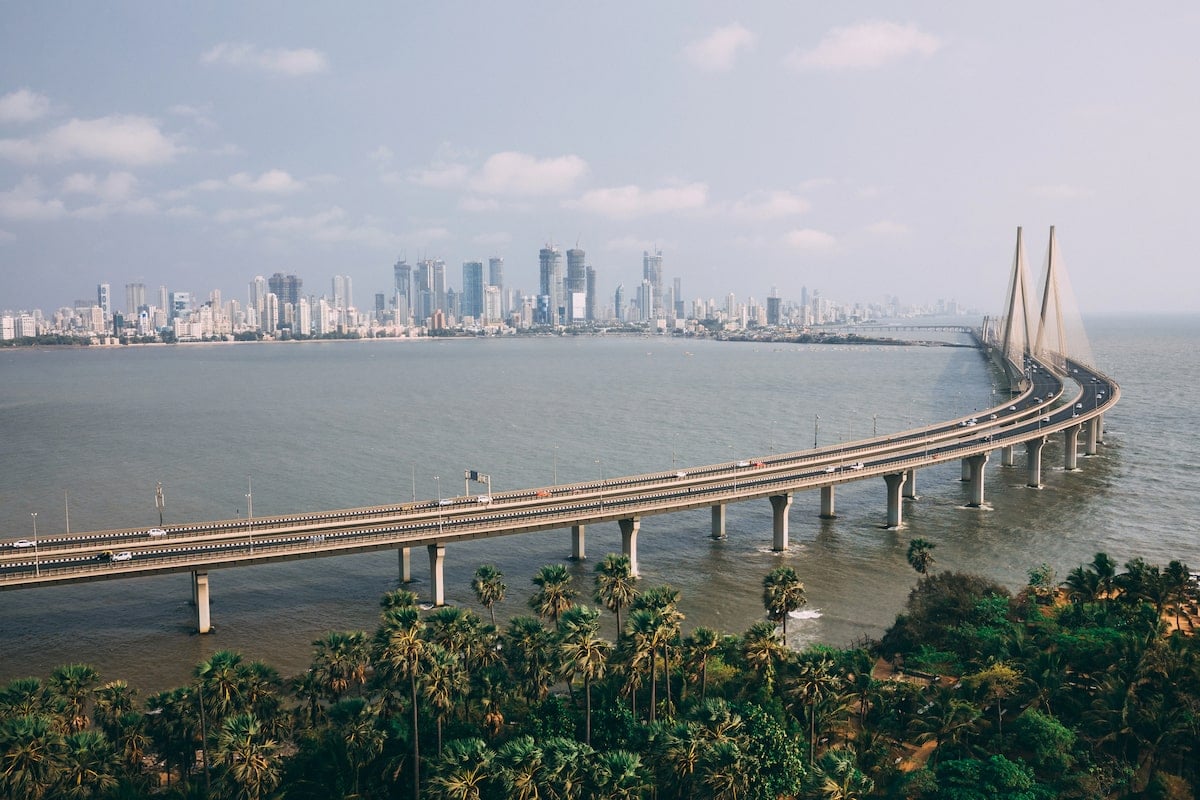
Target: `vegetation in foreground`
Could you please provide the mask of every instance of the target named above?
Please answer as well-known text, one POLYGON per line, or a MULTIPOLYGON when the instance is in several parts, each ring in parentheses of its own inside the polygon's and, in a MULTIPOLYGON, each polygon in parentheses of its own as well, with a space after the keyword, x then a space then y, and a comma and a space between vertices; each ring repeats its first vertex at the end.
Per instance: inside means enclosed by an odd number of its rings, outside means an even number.
POLYGON ((550 564, 534 575, 529 611, 497 629, 493 612, 508 590, 495 567, 480 566, 472 586, 490 621, 467 609, 447 606, 424 613, 404 589, 384 595, 377 630, 333 632, 315 642, 311 669, 286 681, 268 666, 222 650, 196 666, 190 684, 142 698, 122 680, 106 681, 86 664, 63 665, 46 678, 16 679, 0 689, 0 795, 6 798, 522 798, 904 798, 908 800, 1039 800, 1043 798, 1187 798, 1200 783, 1200 651, 1182 615, 1196 615, 1196 584, 1179 561, 1161 569, 1134 558, 1120 571, 1103 552, 1070 574, 1060 590, 1050 569, 1038 567, 1018 596, 979 575, 933 571, 932 543, 917 540, 908 558, 921 577, 893 628, 870 648, 789 650, 775 625, 804 604, 804 587, 790 566, 771 571, 762 582, 766 619, 737 636, 697 627, 684 635, 677 589, 637 584, 623 556, 610 555, 598 564, 590 595, 616 619, 615 641, 603 638, 601 613, 583 603, 567 569, 550 564))

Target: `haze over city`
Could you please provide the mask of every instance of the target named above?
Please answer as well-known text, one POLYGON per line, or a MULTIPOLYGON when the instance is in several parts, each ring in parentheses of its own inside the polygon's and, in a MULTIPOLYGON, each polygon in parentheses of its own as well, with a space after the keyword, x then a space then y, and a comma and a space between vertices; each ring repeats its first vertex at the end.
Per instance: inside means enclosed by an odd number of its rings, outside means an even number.
POLYGON ((0 53, 0 309, 54 308, 95 294, 97 283, 162 285, 203 296, 214 289, 244 301, 252 275, 297 274, 315 288, 336 274, 352 277, 357 296, 389 291, 396 260, 442 259, 454 281, 463 262, 505 258, 506 283, 534 294, 538 288, 538 251, 547 243, 586 250, 604 296, 641 280, 643 251, 662 251, 665 278, 680 278, 683 298, 799 296, 804 285, 845 301, 925 303, 954 298, 963 306, 996 311, 1003 298, 1017 225, 1024 225, 1034 273, 1053 224, 1081 311, 1197 311, 1200 303, 1187 263, 1200 241, 1186 213, 1196 177, 1195 35, 1200 12, 1189 6, 1033 5, 974 7, 752 3, 736 9, 718 3, 358 7, 354 12, 277 3, 204 7, 18 3, 4 8, 0 53))

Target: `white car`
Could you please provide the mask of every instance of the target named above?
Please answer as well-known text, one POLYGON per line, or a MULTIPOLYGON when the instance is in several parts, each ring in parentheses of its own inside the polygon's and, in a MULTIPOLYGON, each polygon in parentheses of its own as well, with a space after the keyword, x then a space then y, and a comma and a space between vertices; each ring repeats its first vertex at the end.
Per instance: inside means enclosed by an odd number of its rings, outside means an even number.
POLYGON ((24 539, 14 541, 10 545, 15 548, 25 548, 34 546, 34 542, 30 540, 24 539))
POLYGON ((850 466, 850 470, 860 470, 864 469, 864 464, 861 462, 856 462, 850 466))
POLYGON ((490 504, 492 501, 492 497, 489 495, 479 495, 477 498, 477 502, 481 504, 490 504))
POLYGON ((132 553, 127 551, 123 551, 116 553, 112 556, 112 561, 116 562, 119 561, 128 561, 132 559, 132 553))
POLYGON ((167 535, 166 531, 160 528, 150 528, 146 533, 147 536, 151 538, 157 538, 164 537, 167 535))
POLYGON ((750 466, 750 462, 745 460, 744 460, 736 462, 736 467, 746 467, 750 466))
POLYGON ((835 473, 836 471, 836 467, 832 466, 830 466, 824 469, 825 473, 835 473))
POLYGON ((448 506, 453 505, 455 501, 452 499, 445 499, 439 500, 438 505, 441 506, 448 506))

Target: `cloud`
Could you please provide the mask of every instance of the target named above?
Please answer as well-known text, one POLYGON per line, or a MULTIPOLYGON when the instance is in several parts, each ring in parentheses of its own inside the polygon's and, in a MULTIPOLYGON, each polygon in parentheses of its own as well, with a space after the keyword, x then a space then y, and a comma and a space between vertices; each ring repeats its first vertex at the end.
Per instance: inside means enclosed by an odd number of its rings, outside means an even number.
POLYGON ((526 154, 511 151, 498 153, 489 157, 477 174, 470 179, 470 186, 474 191, 486 194, 501 194, 527 196, 559 194, 569 191, 577 181, 588 172, 588 164, 581 158, 574 155, 567 155, 542 159, 526 154))
POLYGON ((170 107, 168 111, 173 115, 189 119, 199 126, 208 129, 215 129, 217 126, 210 116, 212 109, 211 105, 199 106, 195 106, 184 104, 177 104, 170 107))
POLYGON ((256 177, 245 173, 238 173, 229 177, 228 182, 231 187, 248 191, 260 193, 274 193, 278 194, 295 192, 304 188, 304 183, 293 178, 288 172, 277 169, 271 169, 256 177))
POLYGON ((44 191, 40 181, 33 177, 27 177, 9 192, 0 192, 0 217, 17 220, 32 221, 44 221, 62 218, 66 213, 66 207, 60 199, 43 199, 44 191))
POLYGON ((169 162, 184 151, 161 131, 156 121, 147 117, 132 115, 115 115, 96 119, 86 120, 73 119, 34 139, 0 139, 0 156, 23 162, 53 162, 77 159, 109 161, 132 166, 145 166, 169 162))
POLYGON ((577 201, 569 202, 567 206, 614 218, 627 218, 648 214, 700 210, 706 206, 708 191, 706 184, 696 182, 688 184, 651 190, 645 190, 635 185, 598 189, 587 192, 577 201))
POLYGON ((1061 200, 1085 198, 1090 195, 1089 191, 1080 187, 1063 184, 1054 184, 1037 186, 1032 188, 1032 193, 1036 196, 1043 198, 1061 200))
POLYGON ((107 202, 124 202, 130 200, 135 192, 138 180, 131 172, 111 172, 103 179, 93 174, 75 173, 64 179, 62 191, 67 194, 82 194, 93 195, 107 202))
POLYGON ((848 27, 834 28, 825 35, 814 49, 806 51, 796 48, 785 59, 785 65, 795 70, 829 70, 872 69, 909 56, 929 57, 941 47, 941 42, 936 36, 923 32, 913 24, 902 25, 894 22, 875 20, 848 27))
POLYGON ((797 229, 789 232, 784 236, 784 243, 794 249, 812 252, 826 252, 835 249, 837 244, 836 239, 830 234, 814 229, 797 229))
POLYGON ((882 220, 871 224, 866 227, 867 232, 879 236, 898 236, 910 234, 911 230, 907 225, 889 220, 882 220))
POLYGON ((394 158, 394 153, 390 148, 384 145, 380 145, 374 150, 368 153, 368 159, 382 167, 390 166, 394 158))
POLYGON ((219 64, 236 67, 247 67, 260 70, 269 74, 284 77, 297 77, 325 72, 328 68, 328 60, 323 52, 313 49, 261 49, 251 44, 230 42, 216 45, 201 56, 201 62, 208 64, 219 64))
POLYGON ((386 249, 394 249, 400 245, 399 238, 371 224, 353 224, 347 221, 347 216, 344 210, 337 206, 308 216, 292 216, 258 222, 257 228, 265 232, 293 237, 304 236, 315 241, 325 243, 350 243, 386 249))
POLYGON ((752 194, 736 202, 731 209, 735 216, 756 220, 770 220, 803 214, 811 209, 810 203, 803 198, 788 191, 766 191, 752 194))
POLYGON ((491 233, 480 234, 472 238, 473 243, 484 246, 497 247, 505 246, 511 243, 512 239, 511 234, 504 232, 495 232, 491 233))
POLYGON ((611 251, 632 251, 639 252, 661 250, 664 243, 629 235, 608 240, 604 243, 603 249, 611 251))
POLYGON ((213 218, 216 222, 224 224, 237 223, 256 220, 276 215, 284 208, 278 204, 267 204, 249 208, 239 208, 223 209, 214 214, 213 218))
POLYGON ((751 48, 756 40, 754 34, 739 24, 733 24, 718 28, 705 38, 689 43, 683 50, 684 57, 692 66, 700 70, 710 72, 723 72, 731 69, 738 54, 743 48, 751 48))
POLYGON ((434 164, 413 174, 409 179, 413 183, 429 188, 440 189, 451 189, 461 187, 466 183, 469 173, 469 168, 461 164, 434 164))
POLYGON ((35 92, 23 88, 0 97, 0 122, 7 123, 25 123, 37 120, 50 111, 50 102, 48 98, 35 92))

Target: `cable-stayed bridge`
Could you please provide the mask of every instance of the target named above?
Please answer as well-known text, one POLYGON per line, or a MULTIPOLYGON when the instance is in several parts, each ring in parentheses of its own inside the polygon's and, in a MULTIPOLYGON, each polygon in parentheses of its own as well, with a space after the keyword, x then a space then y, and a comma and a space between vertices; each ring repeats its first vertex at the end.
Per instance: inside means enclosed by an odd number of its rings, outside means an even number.
POLYGON ((443 565, 448 546, 465 540, 569 528, 573 558, 586 558, 586 527, 616 521, 622 534, 622 546, 637 573, 637 543, 643 517, 709 507, 712 537, 724 537, 727 504, 767 498, 773 511, 773 549, 788 547, 790 508, 795 491, 819 490, 821 516, 835 517, 837 486, 877 476, 885 483, 886 511, 880 521, 890 527, 902 527, 904 502, 915 500, 918 469, 959 460, 972 506, 985 505, 985 466, 998 450, 1003 466, 1016 466, 1016 449, 1023 446, 1028 484, 1041 485, 1042 450, 1051 434, 1064 436, 1064 469, 1077 470, 1079 452, 1095 454, 1103 439, 1103 415, 1120 398, 1119 386, 1093 366, 1051 229, 1039 306, 1028 291, 1022 233, 1019 229, 1004 317, 987 319, 974 334, 983 349, 1009 377, 1011 395, 994 408, 920 428, 832 446, 651 473, 511 491, 351 509, 165 526, 56 535, 0 544, 0 591, 172 573, 190 573, 198 632, 210 631, 209 573, 219 569, 381 550, 398 550, 399 579, 410 581, 412 547, 425 546, 430 561, 429 602, 443 604, 443 565))

